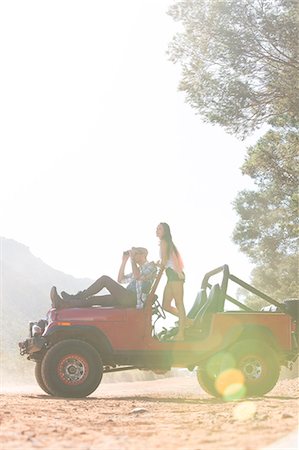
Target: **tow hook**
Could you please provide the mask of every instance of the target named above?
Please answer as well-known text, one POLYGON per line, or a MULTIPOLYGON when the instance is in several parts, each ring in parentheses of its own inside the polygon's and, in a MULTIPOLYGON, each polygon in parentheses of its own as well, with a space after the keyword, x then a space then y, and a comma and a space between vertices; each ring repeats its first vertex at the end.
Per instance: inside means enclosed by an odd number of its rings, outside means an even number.
POLYGON ((21 356, 25 355, 27 352, 27 348, 26 341, 22 342, 20 342, 18 343, 19 347, 20 353, 21 356))
POLYGON ((31 353, 39 352, 42 348, 46 346, 46 340, 44 337, 40 336, 34 336, 34 337, 26 339, 25 341, 21 342, 19 342, 20 354, 22 356, 26 354, 33 354, 31 353))

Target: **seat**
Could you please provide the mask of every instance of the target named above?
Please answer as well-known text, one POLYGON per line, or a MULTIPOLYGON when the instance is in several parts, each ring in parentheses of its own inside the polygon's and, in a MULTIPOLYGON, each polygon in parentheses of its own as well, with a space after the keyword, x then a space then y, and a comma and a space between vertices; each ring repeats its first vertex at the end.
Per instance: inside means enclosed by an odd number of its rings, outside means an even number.
POLYGON ((206 324, 206 320, 208 315, 215 313, 219 311, 219 302, 223 303, 222 302, 221 290, 219 284, 215 284, 211 289, 206 303, 205 304, 198 313, 196 317, 195 316, 194 327, 197 328, 197 327, 201 328, 203 324, 206 324))
POLYGON ((212 287, 209 293, 207 300, 200 309, 195 317, 193 326, 185 330, 186 338, 202 338, 206 336, 209 330, 212 316, 212 314, 223 310, 222 293, 221 289, 218 283, 212 286, 212 287))
POLYGON ((201 289, 198 293, 192 307, 191 308, 187 315, 188 318, 191 319, 195 319, 196 316, 199 311, 207 301, 207 294, 205 289, 201 289))

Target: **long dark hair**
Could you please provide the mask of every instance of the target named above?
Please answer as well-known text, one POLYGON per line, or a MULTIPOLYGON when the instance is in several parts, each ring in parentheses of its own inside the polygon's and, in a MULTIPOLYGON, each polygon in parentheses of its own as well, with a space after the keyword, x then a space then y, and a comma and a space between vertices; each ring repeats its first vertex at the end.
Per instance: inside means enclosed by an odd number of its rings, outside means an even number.
POLYGON ((171 233, 169 225, 166 223, 162 223, 161 221, 160 225, 162 225, 164 232, 164 234, 162 238, 163 239, 166 241, 167 245, 167 257, 169 257, 172 249, 176 253, 174 254, 179 255, 179 253, 174 243, 173 242, 171 233))

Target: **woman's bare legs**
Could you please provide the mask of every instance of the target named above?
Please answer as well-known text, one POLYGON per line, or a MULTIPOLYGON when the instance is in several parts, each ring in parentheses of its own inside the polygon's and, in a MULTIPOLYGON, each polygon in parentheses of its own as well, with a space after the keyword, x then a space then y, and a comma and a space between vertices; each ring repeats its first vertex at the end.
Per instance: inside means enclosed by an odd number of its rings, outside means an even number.
POLYGON ((174 298, 173 293, 172 287, 170 282, 168 282, 165 287, 163 295, 163 299, 162 306, 164 310, 178 317, 179 317, 179 314, 177 308, 172 306, 171 303, 174 298))
POLYGON ((162 307, 168 312, 178 317, 179 319, 179 329, 177 334, 174 340, 184 340, 184 331, 186 319, 186 315, 183 301, 184 289, 183 282, 173 281, 167 283, 164 290, 162 307), (176 307, 171 306, 171 302, 174 298, 176 307))
POLYGON ((174 286, 172 286, 173 290, 173 297, 175 301, 176 308, 178 312, 179 322, 179 329, 177 334, 174 339, 175 340, 183 340, 184 338, 184 331, 185 327, 186 315, 183 301, 184 291, 184 287, 183 283, 175 281, 175 282, 170 283, 174 286))

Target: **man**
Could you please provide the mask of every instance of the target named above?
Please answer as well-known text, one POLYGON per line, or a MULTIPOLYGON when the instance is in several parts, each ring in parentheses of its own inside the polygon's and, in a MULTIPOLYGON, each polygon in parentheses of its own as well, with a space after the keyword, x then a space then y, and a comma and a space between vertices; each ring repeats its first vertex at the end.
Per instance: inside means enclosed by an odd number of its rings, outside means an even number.
POLYGON ((50 295, 53 307, 59 308, 82 307, 89 307, 94 305, 107 306, 113 306, 125 308, 135 307, 139 308, 143 307, 143 303, 150 290, 156 275, 157 269, 156 265, 152 262, 147 261, 148 252, 146 248, 140 247, 132 247, 132 249, 123 253, 122 260, 118 275, 118 283, 107 275, 102 276, 84 291, 81 291, 75 295, 71 295, 63 291, 59 297, 55 286, 52 287, 50 295), (125 268, 129 258, 131 261, 132 273, 125 275, 125 268), (108 295, 94 296, 105 288, 111 293, 108 295), (127 283, 127 287, 120 285, 127 283))

